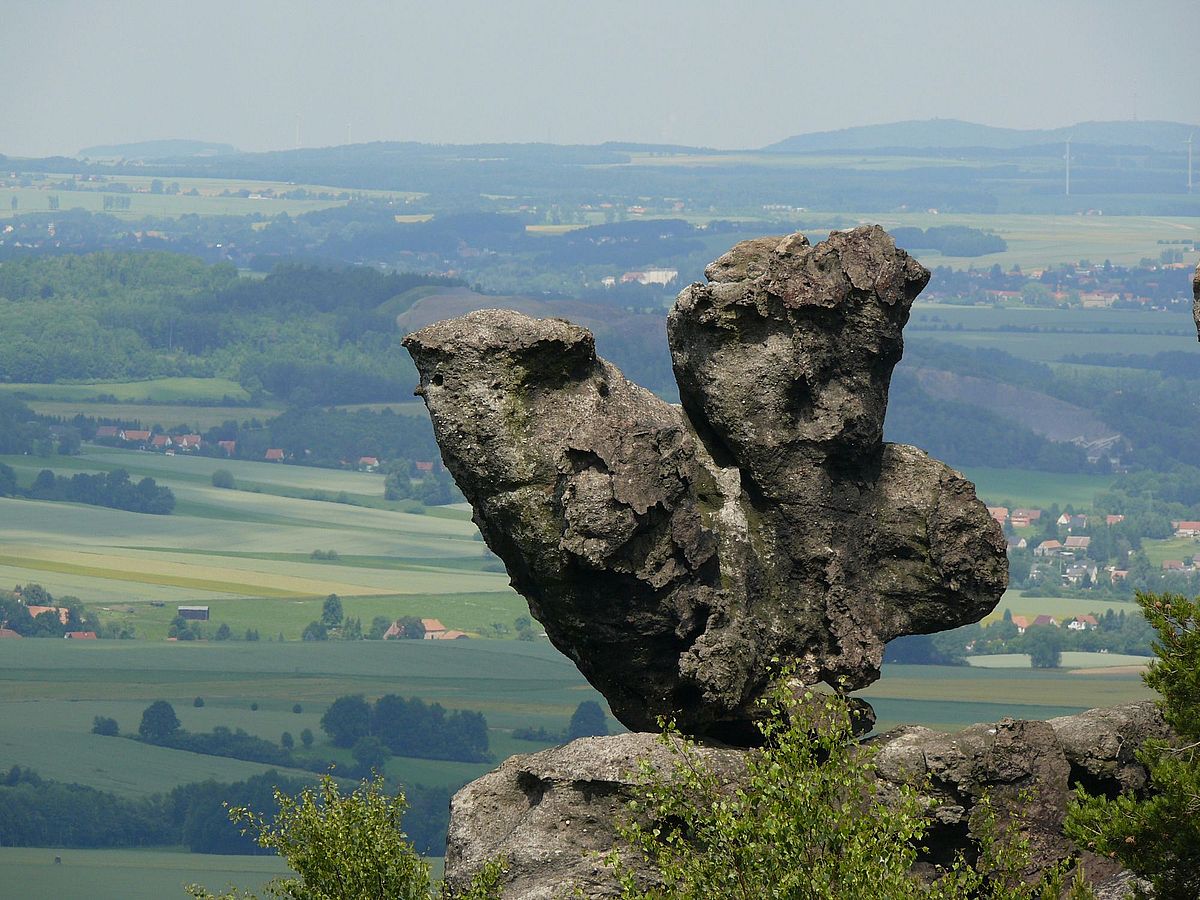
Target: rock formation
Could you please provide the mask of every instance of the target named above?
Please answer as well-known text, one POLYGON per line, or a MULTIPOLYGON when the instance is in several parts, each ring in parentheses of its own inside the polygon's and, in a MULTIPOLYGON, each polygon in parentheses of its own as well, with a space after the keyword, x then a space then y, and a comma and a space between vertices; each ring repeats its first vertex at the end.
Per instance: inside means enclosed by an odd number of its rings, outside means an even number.
POLYGON ((1193 289, 1194 299, 1193 312, 1198 332, 1198 339, 1200 339, 1200 264, 1198 264, 1193 278, 1193 289))
MULTIPOLYGON (((976 725, 955 734, 908 726, 871 740, 881 745, 878 774, 885 792, 889 785, 910 784, 926 793, 932 827, 926 838, 925 864, 950 862, 958 851, 970 854, 979 800, 985 795, 1003 821, 1015 808, 1021 812, 1035 867, 1044 868, 1075 852, 1060 832, 1072 784, 1083 783, 1092 791, 1112 794, 1146 785, 1146 773, 1133 756, 1147 737, 1165 737, 1165 724, 1152 703, 1146 702, 1040 722, 1004 720, 994 725, 976 725)), ((465 884, 486 860, 501 854, 506 860, 505 900, 546 900, 567 895, 577 886, 588 899, 620 896, 611 874, 599 857, 617 841, 614 823, 629 815, 628 802, 640 794, 636 774, 640 761, 648 759, 658 773, 668 777, 679 759, 652 734, 625 734, 602 738, 584 738, 560 748, 509 758, 498 769, 462 789, 453 799, 445 873, 452 884, 465 884)), ((700 747, 701 761, 735 786, 744 769, 747 750, 700 747)), ((1118 869, 1112 862, 1089 854, 1084 863, 1090 879, 1102 883, 1118 869)))
POLYGON ((836 233, 814 247, 801 235, 745 241, 707 268, 708 281, 682 291, 667 325, 683 408, 672 406, 630 382, 596 353, 590 332, 561 320, 533 320, 514 312, 485 310, 431 325, 407 338, 444 460, 475 511, 475 522, 554 643, 607 698, 616 717, 632 730, 654 729, 658 716, 674 716, 684 731, 746 746, 754 741, 755 706, 781 660, 791 662, 801 680, 861 688, 878 678, 884 643, 900 635, 933 632, 978 620, 996 605, 1007 580, 1002 535, 964 477, 914 447, 882 443, 890 373, 902 355, 902 327, 929 274, 877 226, 836 233))

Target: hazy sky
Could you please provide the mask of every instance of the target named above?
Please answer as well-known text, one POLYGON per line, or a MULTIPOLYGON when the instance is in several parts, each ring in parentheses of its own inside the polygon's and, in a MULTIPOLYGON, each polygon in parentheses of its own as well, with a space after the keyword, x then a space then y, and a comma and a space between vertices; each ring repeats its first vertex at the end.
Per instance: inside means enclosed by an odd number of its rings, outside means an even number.
POLYGON ((1092 119, 1160 119, 1200 122, 1200 58, 1196 55, 1196 0, 992 0, 853 0, 717 3, 644 0, 482 0, 475 2, 212 0, 0 0, 0 153, 16 155, 72 154, 92 144, 181 137, 226 142, 247 150, 293 147, 298 116, 303 146, 382 140, 447 142, 536 141, 579 143, 624 140, 730 147, 759 147, 796 133, 915 118, 946 117, 1012 127, 1052 127, 1092 119))

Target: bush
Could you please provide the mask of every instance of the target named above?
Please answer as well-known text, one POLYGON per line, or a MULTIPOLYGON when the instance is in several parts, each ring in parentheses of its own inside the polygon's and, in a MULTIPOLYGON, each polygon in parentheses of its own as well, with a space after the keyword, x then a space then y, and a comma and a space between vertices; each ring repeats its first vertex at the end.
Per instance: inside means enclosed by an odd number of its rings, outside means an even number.
POLYGON ((1156 900, 1193 900, 1200 895, 1200 776, 1200 598, 1190 600, 1182 595, 1137 593, 1137 601, 1158 636, 1154 660, 1143 676, 1146 683, 1160 694, 1159 706, 1174 735, 1174 740, 1146 740, 1136 757, 1149 771, 1152 793, 1145 799, 1126 794, 1116 798, 1090 797, 1080 789, 1066 821, 1068 833, 1076 840, 1099 853, 1118 859, 1123 865, 1151 882, 1156 900))
POLYGON ((256 702, 252 702, 249 707, 251 711, 258 711, 260 705, 256 702))
MULTIPOLYGON (((403 794, 387 795, 382 778, 362 782, 351 794, 343 795, 332 777, 324 775, 318 789, 306 788, 295 798, 275 791, 278 813, 270 823, 246 807, 230 808, 229 819, 255 835, 260 847, 277 852, 299 877, 276 880, 267 887, 272 896, 300 898, 395 898, 415 900, 431 897, 430 865, 414 850, 401 827, 407 804, 403 794)), ((453 895, 459 900, 484 900, 498 896, 503 867, 500 860, 488 862, 463 893, 453 895)), ((190 885, 186 891, 197 900, 218 900, 200 885, 190 885)), ((231 891, 221 898, 248 898, 254 896, 231 891)), ((450 900, 451 894, 443 884, 440 897, 450 900)))
POLYGON ((292 706, 292 711, 294 714, 298 714, 302 713, 302 708, 301 704, 297 703, 292 706))
MULTIPOLYGON (((1031 900, 1062 895, 1065 867, 1057 867, 1032 885, 1021 878, 1029 862, 1029 843, 998 832, 996 813, 985 800, 977 809, 985 839, 979 849, 981 875, 959 858, 950 869, 938 869, 932 887, 911 871, 929 823, 918 791, 902 786, 884 801, 877 791, 874 761, 879 748, 854 742, 854 713, 843 697, 806 692, 800 700, 781 687, 763 702, 762 750, 748 755, 745 778, 737 790, 730 790, 724 779, 705 765, 695 746, 667 722, 662 740, 679 759, 669 777, 660 776, 648 762, 642 766, 643 795, 631 804, 632 819, 617 826, 632 855, 647 862, 660 885, 645 889, 617 850, 606 858, 620 880, 623 900, 663 900, 667 898, 788 898, 792 900, 898 900, 935 897, 945 900, 1031 900)), ((1079 879, 1068 896, 1080 900, 1091 895, 1079 879)))
POLYGON ((119 726, 115 719, 109 717, 95 716, 93 722, 92 733, 105 736, 119 736, 119 726))
POLYGON ((217 469, 212 473, 211 482, 213 487, 225 489, 236 489, 236 484, 235 479, 233 475, 230 471, 223 469, 217 469))
POLYGON ((158 700, 149 705, 144 711, 139 727, 139 734, 144 741, 151 743, 156 743, 166 739, 179 730, 181 724, 171 704, 162 700, 158 700))
POLYGON ((198 708, 204 707, 205 703, 204 699, 198 695, 193 702, 193 707, 198 708))

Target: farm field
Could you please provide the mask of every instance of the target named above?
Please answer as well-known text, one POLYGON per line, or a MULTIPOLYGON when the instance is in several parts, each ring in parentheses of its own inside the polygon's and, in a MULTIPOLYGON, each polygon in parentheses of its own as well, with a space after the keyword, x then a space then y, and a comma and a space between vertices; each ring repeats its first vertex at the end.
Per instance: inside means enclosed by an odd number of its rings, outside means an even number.
POLYGON ((198 406, 187 404, 155 403, 111 403, 91 401, 51 400, 26 400, 26 405, 39 415, 70 419, 78 415, 90 418, 140 422, 147 430, 157 424, 169 429, 180 424, 201 432, 229 421, 244 422, 256 418, 262 423, 283 411, 274 407, 216 406, 198 406))
POLYGON ((1055 502, 1063 507, 1069 504, 1089 509, 1096 495, 1109 489, 1113 481, 1113 477, 1097 475, 1050 473, 1031 470, 966 467, 962 473, 975 483, 978 496, 990 505, 1007 504, 1014 507, 1032 506, 1045 509, 1055 502))
POLYGON ((1039 615, 1050 615, 1061 621, 1080 615, 1091 613, 1102 613, 1111 607, 1116 613, 1124 610, 1127 614, 1136 614, 1139 610, 1134 602, 1123 602, 1114 598, 1097 596, 1080 598, 1068 597, 1050 597, 1031 595, 1015 590, 1008 590, 994 612, 984 619, 984 623, 1001 619, 1006 608, 1016 615, 1035 617, 1039 615))
POLYGON ((526 609, 480 540, 467 512, 450 508, 425 509, 411 501, 391 505, 382 500, 383 475, 87 447, 83 456, 47 459, 4 457, 25 484, 44 466, 63 473, 125 468, 135 479, 150 475, 176 492, 178 510, 170 516, 153 516, 95 507, 18 499, 0 499, 0 584, 40 583, 57 596, 72 595, 97 608, 102 618, 134 625, 141 637, 164 638, 176 604, 221 604, 212 609, 212 626, 225 621, 240 635, 248 628, 294 640, 318 616, 323 598, 333 592, 344 599, 346 614, 369 622, 376 616, 418 615, 440 617, 449 627, 469 631, 489 630, 493 622, 509 624, 526 609), (372 508, 303 498, 311 492, 356 498, 390 508, 372 508), (212 488, 211 473, 225 467, 247 491, 212 488), (337 551, 337 560, 312 560, 313 550, 337 551))
MULTIPOLYGON (((488 718, 495 759, 545 746, 510 738, 512 728, 531 726, 562 730, 580 701, 600 698, 567 659, 544 641, 464 641, 188 643, 113 641, 81 643, 31 639, 5 642, 0 661, 0 723, 0 767, 31 766, 45 777, 80 781, 132 797, 168 790, 177 784, 210 778, 232 782, 270 769, 265 765, 193 754, 89 733, 94 715, 115 717, 124 733, 135 733, 145 706, 159 698, 172 703, 185 729, 205 731, 222 724, 277 742, 285 730, 297 737, 307 727, 317 736, 317 749, 326 756, 350 758, 326 744, 319 722, 326 707, 340 695, 362 693, 371 699, 387 693, 415 696, 453 708, 478 709, 488 718), (204 707, 192 706, 196 696, 204 698, 204 707)), ((388 774, 408 783, 457 786, 488 771, 495 763, 468 763, 392 757, 387 766, 388 774)))
POLYGON ((1073 674, 1081 669, 1035 670, 1028 668, 994 668, 885 665, 881 680, 859 693, 875 707, 879 732, 901 724, 922 724, 937 730, 955 730, 979 722, 991 722, 1003 717, 1042 719, 1075 713, 1090 708, 1132 702, 1153 696, 1137 674, 1120 668, 1108 673, 1101 669, 1090 669, 1087 678, 1073 674))
POLYGON ((299 185, 283 182, 213 178, 160 178, 167 185, 179 183, 179 194, 150 193, 154 177, 116 176, 108 184, 79 182, 76 190, 66 190, 52 186, 73 179, 70 175, 47 174, 28 187, 0 187, 0 220, 24 213, 50 211, 49 197, 57 196, 60 210, 81 209, 91 212, 103 212, 125 220, 136 220, 151 216, 176 217, 184 215, 217 216, 258 214, 265 219, 284 213, 294 216, 323 209, 344 206, 349 200, 333 198, 343 194, 411 202, 424 196, 420 193, 379 190, 360 190, 314 185, 299 185), (104 196, 130 198, 130 209, 104 209, 104 196), (267 192, 278 194, 300 190, 331 195, 325 198, 305 198, 269 196, 267 192), (243 190, 258 197, 219 196, 224 192, 235 193, 243 190), (123 184, 120 190, 103 189, 123 184), (10 205, 13 197, 18 203, 15 209, 10 205), (196 196, 186 195, 194 188, 196 196))
POLYGON ((288 874, 289 868, 276 856, 244 856, 193 854, 182 851, 155 849, 119 850, 93 850, 2 847, 0 851, 0 869, 5 873, 0 882, 0 900, 165 900, 185 897, 183 886, 189 883, 201 883, 211 891, 224 889, 229 884, 256 891, 269 880, 288 874))
POLYGON ((198 403, 220 403, 228 397, 239 401, 249 399, 249 395, 237 382, 222 378, 166 377, 142 381, 46 384, 40 383, 0 383, 0 392, 8 393, 34 400, 69 402, 114 399, 119 402, 166 404, 187 401, 198 403))

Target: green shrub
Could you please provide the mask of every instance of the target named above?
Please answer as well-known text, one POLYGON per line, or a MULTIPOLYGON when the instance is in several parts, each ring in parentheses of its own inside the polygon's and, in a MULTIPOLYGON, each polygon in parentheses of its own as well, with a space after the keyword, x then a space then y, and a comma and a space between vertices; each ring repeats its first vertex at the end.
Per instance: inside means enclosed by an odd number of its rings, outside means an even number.
POLYGON ((1182 595, 1137 593, 1137 601, 1159 638, 1154 646, 1156 658, 1143 676, 1146 683, 1160 694, 1159 706, 1174 735, 1172 740, 1146 740, 1136 757, 1150 772, 1151 794, 1142 799, 1128 794, 1114 798, 1090 797, 1079 789, 1067 820, 1068 833, 1081 844, 1120 861, 1123 865, 1152 883, 1156 900, 1194 900, 1200 896, 1200 598, 1190 600, 1182 595))

